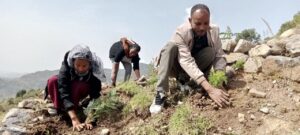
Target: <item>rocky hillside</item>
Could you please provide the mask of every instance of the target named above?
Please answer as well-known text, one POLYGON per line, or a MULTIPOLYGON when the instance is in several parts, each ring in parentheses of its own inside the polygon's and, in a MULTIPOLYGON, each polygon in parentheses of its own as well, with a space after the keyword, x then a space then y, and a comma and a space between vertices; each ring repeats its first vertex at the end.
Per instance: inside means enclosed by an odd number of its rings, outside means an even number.
POLYGON ((300 29, 292 29, 285 32, 281 35, 268 41, 263 44, 254 44, 245 40, 241 40, 237 43, 233 40, 229 40, 223 41, 223 48, 226 52, 227 70, 228 79, 227 84, 224 88, 230 95, 230 99, 231 105, 225 108, 219 108, 207 95, 204 91, 188 86, 180 87, 173 78, 170 81, 170 91, 165 105, 163 111, 159 114, 151 115, 148 109, 155 95, 155 84, 157 77, 154 73, 147 79, 147 83, 141 85, 131 82, 120 84, 115 88, 111 89, 104 89, 102 97, 86 110, 93 110, 88 120, 94 120, 94 129, 79 132, 73 131, 69 120, 59 116, 49 116, 46 103, 40 100, 39 95, 31 99, 25 99, 7 113, 2 122, 1 133, 12 133, 19 134, 23 133, 32 134, 105 134, 155 134, 182 134, 186 135, 191 134, 201 134, 230 135, 234 134, 243 135, 265 135, 300 134, 300 68, 300 29))

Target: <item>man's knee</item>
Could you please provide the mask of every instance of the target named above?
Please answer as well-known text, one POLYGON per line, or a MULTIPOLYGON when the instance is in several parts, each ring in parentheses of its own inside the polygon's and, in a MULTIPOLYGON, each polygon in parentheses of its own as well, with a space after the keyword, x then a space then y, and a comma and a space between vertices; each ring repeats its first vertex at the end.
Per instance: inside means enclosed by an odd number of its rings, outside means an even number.
POLYGON ((168 42, 165 47, 164 49, 167 54, 173 54, 178 52, 178 46, 173 42, 168 42))
POLYGON ((205 47, 207 48, 204 48, 202 53, 204 54, 205 59, 207 59, 207 60, 212 62, 215 58, 216 57, 214 48, 210 47, 205 47))

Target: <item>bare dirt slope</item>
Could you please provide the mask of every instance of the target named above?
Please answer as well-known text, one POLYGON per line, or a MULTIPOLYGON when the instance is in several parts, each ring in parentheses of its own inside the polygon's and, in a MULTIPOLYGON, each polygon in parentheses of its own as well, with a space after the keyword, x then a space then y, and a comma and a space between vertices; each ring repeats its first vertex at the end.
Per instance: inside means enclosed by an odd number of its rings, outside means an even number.
MULTIPOLYGON (((219 108, 203 93, 196 93, 184 98, 183 104, 189 104, 192 109, 192 113, 191 118, 195 115, 200 115, 211 122, 211 126, 206 131, 200 134, 230 134, 257 135, 274 134, 278 135, 285 134, 300 134, 300 115, 299 111, 300 107, 300 84, 292 81, 274 76, 266 76, 263 74, 245 74, 239 73, 229 81, 227 88, 229 94, 230 94, 232 106, 225 108, 219 108), (249 89, 253 88, 266 94, 266 98, 260 98, 254 97, 249 94, 249 89), (262 107, 263 108, 267 109, 267 112, 261 112, 262 107)), ((171 98, 175 96, 170 95, 166 107, 161 114, 151 116, 147 109, 142 110, 143 112, 138 113, 136 112, 125 116, 121 116, 114 120, 108 119, 98 120, 97 124, 92 131, 73 132, 70 124, 68 125, 66 121, 62 120, 58 116, 52 117, 47 117, 42 121, 37 123, 33 123, 32 134, 95 134, 100 134, 102 129, 107 128, 110 130, 110 134, 146 134, 150 133, 157 134, 170 134, 169 127, 170 118, 174 113, 178 107, 176 98, 171 98)), ((131 99, 123 93, 118 91, 118 95, 123 99, 124 105, 131 99)), ((145 90, 150 90, 146 86, 145 90)), ((122 114, 122 110, 120 109, 120 115, 122 114)), ((109 89, 105 91, 110 91, 109 89)))

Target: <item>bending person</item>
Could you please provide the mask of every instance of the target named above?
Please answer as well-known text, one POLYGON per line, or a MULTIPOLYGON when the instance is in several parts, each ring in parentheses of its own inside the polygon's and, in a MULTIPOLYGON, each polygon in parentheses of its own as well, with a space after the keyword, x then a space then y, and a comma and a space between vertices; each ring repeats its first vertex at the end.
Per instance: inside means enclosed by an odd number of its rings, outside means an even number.
POLYGON ((77 45, 71 50, 66 53, 60 69, 59 74, 51 77, 47 82, 45 98, 47 98, 49 94, 51 100, 52 100, 55 110, 53 110, 55 115, 57 112, 66 112, 72 121, 73 129, 80 131, 85 128, 86 129, 92 129, 93 127, 91 123, 87 122, 82 123, 76 113, 80 109, 79 102, 88 96, 89 96, 91 100, 99 97, 101 89, 101 80, 105 82, 105 77, 104 73, 103 66, 101 59, 91 52, 88 47, 84 47, 77 45))
POLYGON ((119 64, 120 62, 123 64, 125 71, 124 81, 128 81, 130 79, 132 68, 132 63, 133 65, 133 69, 136 76, 136 80, 140 78, 141 77, 139 67, 139 62, 140 58, 138 54, 140 52, 141 48, 137 43, 131 40, 129 40, 126 38, 121 38, 121 40, 113 44, 110 49, 109 56, 112 62, 111 84, 112 86, 116 86, 116 81, 119 68, 119 64))

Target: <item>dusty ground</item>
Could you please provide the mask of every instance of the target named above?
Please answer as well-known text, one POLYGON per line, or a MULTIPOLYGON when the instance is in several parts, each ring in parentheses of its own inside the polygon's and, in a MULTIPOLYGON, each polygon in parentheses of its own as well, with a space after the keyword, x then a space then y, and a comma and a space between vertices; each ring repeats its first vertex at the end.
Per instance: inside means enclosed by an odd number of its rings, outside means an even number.
MULTIPOLYGON (((298 83, 274 76, 266 76, 262 74, 244 74, 240 73, 230 80, 226 89, 230 95, 232 106, 225 108, 219 108, 203 93, 197 93, 190 96, 184 101, 190 103, 193 107, 193 112, 199 113, 213 123, 213 128, 209 129, 207 134, 230 134, 253 135, 276 134, 274 135, 289 134, 300 134, 300 84, 298 83), (248 93, 248 89, 254 88, 267 94, 266 98, 261 98, 251 97, 248 93), (268 114, 263 113, 258 110, 266 106, 269 110, 268 114), (244 119, 241 123, 238 117, 238 113, 244 114, 244 119)), ((103 128, 110 128, 110 134, 134 134, 135 129, 141 124, 146 124, 153 119, 155 119, 155 116, 150 116, 149 112, 146 110, 141 115, 133 114, 114 121, 110 120, 106 120, 98 121, 94 129, 90 131, 74 132, 72 131, 72 127, 59 117, 45 117, 44 121, 32 124, 32 134, 76 134, 80 135, 85 134, 99 134, 103 128)), ((176 102, 169 101, 161 116, 153 126, 161 134, 167 134, 169 118, 176 108, 176 102)), ((120 92, 119 94, 123 102, 127 102, 130 98, 120 92)))

